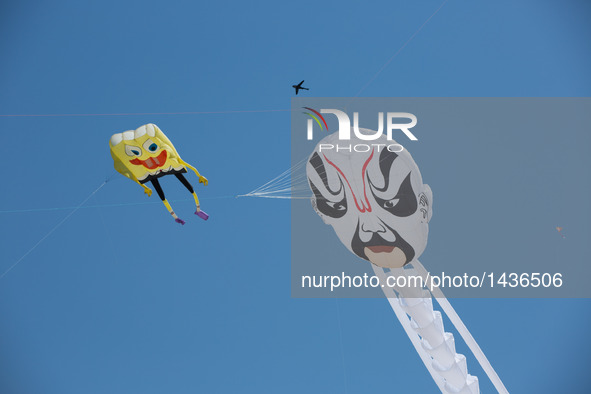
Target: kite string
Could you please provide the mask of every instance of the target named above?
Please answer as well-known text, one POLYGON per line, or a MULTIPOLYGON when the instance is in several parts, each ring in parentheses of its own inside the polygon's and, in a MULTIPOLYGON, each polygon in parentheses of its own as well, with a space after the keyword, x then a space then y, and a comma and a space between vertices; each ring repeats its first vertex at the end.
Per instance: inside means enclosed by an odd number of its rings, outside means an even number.
POLYGON ((104 187, 113 176, 114 174, 108 178, 87 197, 76 207, 58 223, 44 236, 31 248, 20 258, 6 270, 0 276, 0 280, 6 275, 15 267, 27 256, 33 251, 46 239, 54 232, 64 223, 75 213, 91 198, 100 190, 104 187))
POLYGON ((270 109, 268 110, 233 110, 211 111, 199 111, 177 112, 157 112, 135 113, 111 113, 77 114, 0 114, 0 117, 81 117, 104 116, 132 116, 155 115, 185 115, 208 114, 220 114, 243 113, 254 113, 277 112, 291 112, 291 109, 270 109))
POLYGON ((261 191, 266 190, 269 186, 273 185, 273 186, 278 183, 283 181, 289 173, 291 168, 289 168, 279 175, 269 181, 261 186, 260 186, 249 193, 247 194, 255 194, 261 191))
POLYGON ((264 184, 245 194, 235 196, 238 197, 266 197, 289 198, 286 196, 277 196, 278 194, 285 193, 290 194, 296 185, 303 186, 305 174, 296 173, 303 168, 307 162, 307 157, 305 157, 289 168, 274 178, 264 184))
MULTIPOLYGON (((106 237, 109 241, 110 247, 109 249, 112 255, 114 263, 118 263, 118 261, 117 256, 115 252, 115 248, 113 240, 109 231, 108 231, 106 223, 104 219, 103 211, 99 204, 97 204, 98 206, 98 210, 105 233, 106 237)), ((96 195, 93 198, 93 200, 98 202, 96 195)))
MULTIPOLYGON (((357 93, 351 100, 350 103, 363 92, 386 68, 418 34, 439 11, 444 7, 448 0, 445 0, 425 21, 409 38, 386 62, 357 93)), ((238 197, 248 196, 249 197, 269 197, 271 196, 259 193, 264 186, 272 187, 277 186, 273 183, 281 179, 283 175, 291 170, 295 170, 295 165, 282 174, 256 189, 246 194, 237 196, 238 197)), ((275 190, 269 191, 269 194, 274 193, 284 193, 285 191, 282 187, 281 190, 275 190)), ((275 197, 278 198, 290 198, 288 197, 275 197)), ((294 185, 292 183, 292 190, 294 185)))
MULTIPOLYGON (((304 157, 294 165, 286 170, 276 177, 248 193, 236 196, 237 197, 260 197, 265 198, 296 199, 308 199, 312 197, 308 184, 308 178, 305 170, 305 166, 308 162, 308 157, 304 157), (305 192, 305 196, 299 195, 295 195, 299 192, 305 192)), ((383 162, 388 157, 383 157, 378 160, 378 164, 383 162)))
POLYGON ((416 36, 427 24, 443 7, 449 0, 445 0, 440 6, 412 35, 387 61, 374 75, 358 92, 355 97, 357 97, 378 77, 387 67, 402 51, 416 36))
MULTIPOLYGON (((69 207, 38 208, 28 209, 0 210, 0 214, 7 213, 41 212, 52 211, 67 210, 76 209, 76 206, 71 206, 69 207)), ((120 203, 102 204, 88 205, 78 208, 93 208, 114 207, 135 206, 139 205, 160 204, 160 200, 156 201, 139 202, 127 203, 120 203)), ((199 199, 202 201, 206 201, 218 199, 234 198, 234 195, 227 195, 223 196, 205 197, 199 199)), ((194 199, 184 199, 168 200, 171 202, 175 202, 194 201, 194 199)))

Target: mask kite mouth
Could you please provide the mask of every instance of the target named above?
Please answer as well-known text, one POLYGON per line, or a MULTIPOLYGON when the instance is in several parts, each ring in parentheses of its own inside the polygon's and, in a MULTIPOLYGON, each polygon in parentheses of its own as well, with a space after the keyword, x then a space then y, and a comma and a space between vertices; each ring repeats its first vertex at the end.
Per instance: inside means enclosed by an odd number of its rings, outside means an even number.
POLYGON ((146 160, 141 160, 137 158, 130 160, 130 163, 137 165, 142 165, 147 168, 151 170, 155 169, 161 166, 166 162, 167 158, 167 151, 163 150, 159 155, 155 157, 151 157, 146 160))
POLYGON ((351 248, 356 255, 377 265, 384 266, 402 266, 408 264, 415 257, 415 252, 411 245, 403 239, 394 229, 387 225, 382 221, 379 222, 395 235, 395 241, 388 241, 382 238, 378 232, 374 232, 370 240, 366 242, 362 241, 359 234, 360 230, 360 223, 358 222, 351 244, 351 248), (387 260, 401 259, 404 258, 404 262, 400 264, 387 260), (370 252, 371 258, 366 254, 366 249, 370 252), (379 265, 375 260, 380 260, 379 265))
POLYGON ((369 249, 374 253, 391 253, 395 247, 396 246, 386 245, 378 245, 374 246, 365 246, 369 249))

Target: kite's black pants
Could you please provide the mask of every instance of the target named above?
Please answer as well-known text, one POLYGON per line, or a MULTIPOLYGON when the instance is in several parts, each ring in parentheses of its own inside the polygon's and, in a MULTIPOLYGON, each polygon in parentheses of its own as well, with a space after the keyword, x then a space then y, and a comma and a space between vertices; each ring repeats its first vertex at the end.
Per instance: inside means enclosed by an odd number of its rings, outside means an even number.
MULTIPOLYGON (((190 192, 192 195, 194 192, 194 190, 192 186, 186 179, 183 175, 182 173, 176 173, 174 174, 177 178, 190 192)), ((165 196, 163 191, 159 183, 158 178, 155 178, 151 180, 152 185, 153 185, 162 201, 166 200, 165 199, 165 196)))

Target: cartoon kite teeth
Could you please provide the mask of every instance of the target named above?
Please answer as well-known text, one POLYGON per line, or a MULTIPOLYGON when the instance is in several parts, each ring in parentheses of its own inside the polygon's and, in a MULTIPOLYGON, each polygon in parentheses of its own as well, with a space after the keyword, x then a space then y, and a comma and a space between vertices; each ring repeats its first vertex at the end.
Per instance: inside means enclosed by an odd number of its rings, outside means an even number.
POLYGON ((161 130, 155 124, 146 124, 136 129, 114 134, 110 140, 110 147, 111 155, 114 161, 114 166, 117 171, 142 186, 145 192, 150 197, 153 191, 144 184, 150 181, 169 212, 177 223, 184 224, 183 220, 179 219, 166 199, 158 180, 162 176, 174 174, 177 178, 189 191, 193 195, 196 205, 196 214, 206 221, 209 216, 200 210, 200 205, 197 195, 192 186, 183 175, 189 167, 199 177, 199 182, 208 185, 208 180, 204 177, 191 165, 183 161, 171 142, 161 130))

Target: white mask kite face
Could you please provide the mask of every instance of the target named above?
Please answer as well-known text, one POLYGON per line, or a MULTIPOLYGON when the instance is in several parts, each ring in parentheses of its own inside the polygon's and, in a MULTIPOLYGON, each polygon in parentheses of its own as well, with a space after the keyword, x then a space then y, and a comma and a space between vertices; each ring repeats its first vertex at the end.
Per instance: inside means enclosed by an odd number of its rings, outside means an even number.
MULTIPOLYGON (((428 232, 428 222, 431 216, 432 193, 428 185, 423 184, 420 172, 408 151, 392 152, 386 148, 397 142, 388 140, 383 136, 370 143, 352 137, 351 141, 339 141, 337 132, 321 140, 310 157, 306 168, 309 185, 313 193, 312 203, 316 211, 326 224, 330 224, 343 244, 354 254, 381 267, 393 268, 401 267, 419 257, 426 247, 428 232), (326 146, 349 145, 361 144, 369 145, 368 152, 358 152, 341 149, 325 149, 326 146)), ((395 145, 391 150, 399 150, 399 145, 395 145)), ((361 129, 368 134, 373 132, 361 129)))

